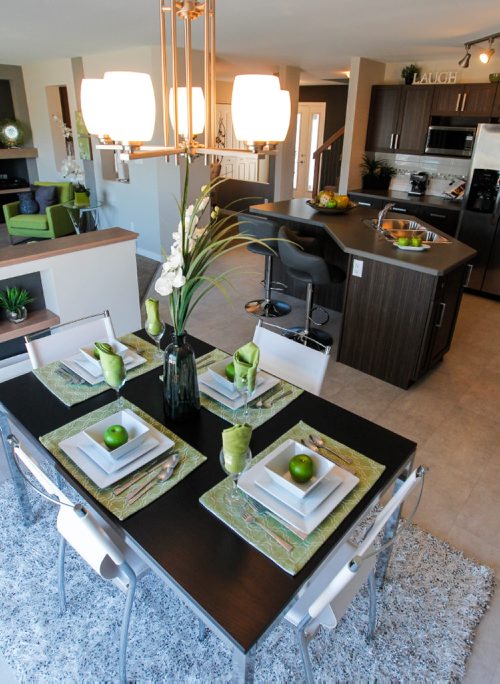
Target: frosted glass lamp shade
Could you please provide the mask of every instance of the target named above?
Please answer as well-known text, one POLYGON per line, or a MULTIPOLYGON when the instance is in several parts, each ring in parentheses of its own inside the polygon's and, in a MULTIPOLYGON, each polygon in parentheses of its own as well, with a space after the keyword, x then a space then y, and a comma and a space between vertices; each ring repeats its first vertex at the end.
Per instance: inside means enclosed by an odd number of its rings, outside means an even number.
POLYGON ((155 98, 151 78, 148 74, 136 72, 105 72, 104 78, 111 115, 108 134, 114 140, 125 144, 129 143, 150 141, 153 136, 155 120, 155 98))
POLYGON ((232 99, 232 119, 236 138, 241 141, 256 141, 279 142, 284 140, 288 130, 290 119, 290 97, 288 91, 281 91, 278 77, 265 75, 238 75, 234 81, 232 99))
POLYGON ((103 79, 83 79, 81 85, 81 103, 82 115, 88 132, 102 138, 109 134, 109 121, 110 109, 107 97, 107 90, 103 79))
MULTIPOLYGON (((202 88, 198 87, 191 88, 192 96, 192 134, 197 135, 203 132, 205 124, 205 101, 202 88)), ((178 133, 186 139, 188 136, 188 119, 187 96, 187 88, 180 86, 177 90, 178 120, 178 133)), ((169 96, 169 113, 170 121, 173 127, 175 114, 174 93, 173 89, 170 89, 169 96)))

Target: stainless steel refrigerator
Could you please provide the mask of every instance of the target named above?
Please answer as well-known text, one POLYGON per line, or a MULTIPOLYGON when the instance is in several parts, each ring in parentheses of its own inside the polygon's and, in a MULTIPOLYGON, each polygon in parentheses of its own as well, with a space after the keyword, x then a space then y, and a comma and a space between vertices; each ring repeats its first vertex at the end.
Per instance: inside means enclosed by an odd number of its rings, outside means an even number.
POLYGON ((474 267, 468 285, 471 289, 500 296, 500 124, 478 124, 471 162, 471 167, 465 191, 457 236, 458 240, 476 249, 478 253, 472 262, 474 267))

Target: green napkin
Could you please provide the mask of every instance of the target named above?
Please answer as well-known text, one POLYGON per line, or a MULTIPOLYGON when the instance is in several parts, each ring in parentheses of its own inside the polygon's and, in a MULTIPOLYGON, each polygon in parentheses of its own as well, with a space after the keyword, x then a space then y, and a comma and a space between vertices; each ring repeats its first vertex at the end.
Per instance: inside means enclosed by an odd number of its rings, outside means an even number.
POLYGON ((256 374, 260 356, 260 352, 259 347, 252 342, 249 342, 234 352, 233 359, 235 370, 235 383, 238 390, 242 389, 246 385, 249 393, 253 392, 255 385, 256 374))
POLYGON ((100 349, 99 350, 100 361, 105 382, 111 387, 115 389, 120 389, 125 380, 126 374, 123 358, 117 354, 105 352, 100 349))
POLYGON ((222 438, 225 468, 230 473, 238 474, 242 472, 245 466, 245 456, 248 450, 253 428, 247 424, 237 424, 222 431, 222 438))
POLYGON ((145 302, 147 317, 145 326, 147 331, 152 335, 157 335, 161 332, 162 328, 162 324, 159 315, 159 300, 152 298, 148 298, 145 302))

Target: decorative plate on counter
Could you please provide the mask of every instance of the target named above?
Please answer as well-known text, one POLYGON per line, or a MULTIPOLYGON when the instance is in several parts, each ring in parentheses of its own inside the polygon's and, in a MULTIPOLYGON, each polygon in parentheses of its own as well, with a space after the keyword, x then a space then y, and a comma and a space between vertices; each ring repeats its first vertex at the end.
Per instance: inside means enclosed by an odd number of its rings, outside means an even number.
POLYGON ((311 200, 306 200, 307 204, 317 211, 321 213, 330 214, 343 214, 349 211, 358 206, 356 203, 352 202, 345 208, 330 208, 315 203, 311 200))

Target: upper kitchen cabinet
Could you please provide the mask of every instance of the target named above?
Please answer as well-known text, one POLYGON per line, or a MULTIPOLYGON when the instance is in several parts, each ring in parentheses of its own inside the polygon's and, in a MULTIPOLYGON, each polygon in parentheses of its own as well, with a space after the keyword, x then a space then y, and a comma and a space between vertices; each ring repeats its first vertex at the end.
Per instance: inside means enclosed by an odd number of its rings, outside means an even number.
POLYGON ((437 85, 433 87, 434 94, 431 112, 433 116, 483 116, 488 117, 492 116, 492 112, 496 91, 496 84, 486 84, 437 85))
POLYGON ((422 154, 424 150, 425 135, 428 126, 433 96, 433 86, 373 86, 372 90, 369 121, 367 133, 366 146, 366 151, 394 152, 396 151, 409 154, 422 154))

